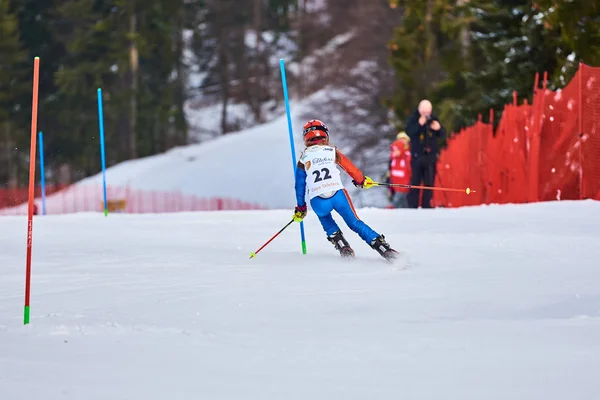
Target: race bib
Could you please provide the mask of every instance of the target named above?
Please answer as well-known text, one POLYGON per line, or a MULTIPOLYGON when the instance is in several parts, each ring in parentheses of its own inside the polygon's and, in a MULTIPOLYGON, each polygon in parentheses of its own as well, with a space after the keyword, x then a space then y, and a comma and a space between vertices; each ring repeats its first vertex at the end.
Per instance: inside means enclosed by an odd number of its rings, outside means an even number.
POLYGON ((334 192, 343 188, 339 169, 337 168, 335 148, 330 146, 311 146, 305 151, 300 160, 304 165, 307 176, 307 187, 308 195, 310 199, 325 193, 334 192))

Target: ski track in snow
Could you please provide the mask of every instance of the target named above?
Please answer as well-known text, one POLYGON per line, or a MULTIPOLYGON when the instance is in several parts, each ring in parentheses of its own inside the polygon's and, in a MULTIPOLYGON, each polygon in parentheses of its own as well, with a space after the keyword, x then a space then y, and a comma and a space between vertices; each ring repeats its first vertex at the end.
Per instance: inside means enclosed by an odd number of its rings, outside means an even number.
POLYGON ((364 243, 337 218, 358 258, 342 261, 325 237, 316 217, 309 211, 306 221, 308 255, 301 255, 299 225, 293 224, 253 259, 247 258, 290 219, 292 211, 214 212, 153 215, 119 215, 83 214, 37 217, 34 222, 31 307, 31 325, 22 326, 27 217, 0 217, 0 400, 43 399, 325 399, 596 399, 600 390, 600 202, 584 201, 426 210, 359 210, 359 215, 403 254, 402 260, 391 266, 364 243))

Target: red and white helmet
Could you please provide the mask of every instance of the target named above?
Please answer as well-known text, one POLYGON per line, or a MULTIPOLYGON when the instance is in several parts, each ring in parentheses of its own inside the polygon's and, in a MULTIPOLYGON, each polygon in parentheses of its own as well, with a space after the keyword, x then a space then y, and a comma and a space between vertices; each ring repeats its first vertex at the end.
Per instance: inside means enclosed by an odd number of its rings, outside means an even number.
POLYGON ((303 133, 304 141, 305 145, 326 144, 329 142, 329 138, 328 129, 323 122, 319 120, 314 119, 307 122, 303 127, 303 133))

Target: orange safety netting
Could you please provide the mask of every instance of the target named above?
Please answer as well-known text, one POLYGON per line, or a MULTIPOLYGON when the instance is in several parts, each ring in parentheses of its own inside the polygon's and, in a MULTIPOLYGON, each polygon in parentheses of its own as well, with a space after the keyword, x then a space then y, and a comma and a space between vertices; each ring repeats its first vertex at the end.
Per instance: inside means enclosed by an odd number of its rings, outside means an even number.
POLYGON ((555 92, 547 89, 545 75, 543 89, 537 89, 537 76, 532 104, 517 105, 516 101, 505 106, 495 134, 491 124, 482 123, 481 119, 475 124, 449 137, 447 148, 440 155, 437 166, 436 187, 471 188, 477 192, 472 194, 434 191, 435 206, 453 207, 495 203, 517 203, 572 199, 600 199, 600 69, 581 64, 574 78, 563 88, 555 92))

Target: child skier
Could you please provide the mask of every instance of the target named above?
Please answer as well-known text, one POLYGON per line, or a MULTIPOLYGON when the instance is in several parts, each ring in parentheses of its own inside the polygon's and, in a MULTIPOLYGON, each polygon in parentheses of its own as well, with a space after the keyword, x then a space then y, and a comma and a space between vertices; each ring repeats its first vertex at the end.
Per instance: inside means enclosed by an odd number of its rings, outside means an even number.
POLYGON ((310 120, 303 127, 304 142, 306 147, 301 155, 296 168, 295 179, 295 189, 297 201, 297 205, 295 209, 294 220, 299 223, 307 215, 307 208, 305 197, 307 190, 312 209, 316 213, 329 240, 340 253, 341 257, 354 257, 354 251, 344 237, 342 232, 334 220, 331 213, 334 209, 343 218, 348 227, 355 232, 371 247, 383 257, 389 260, 395 258, 395 252, 385 240, 384 236, 376 232, 358 218, 349 196, 342 183, 337 164, 353 178, 353 184, 359 188, 370 188, 373 184, 372 179, 364 176, 354 164, 334 146, 330 145, 328 130, 324 123, 319 120, 310 120))

